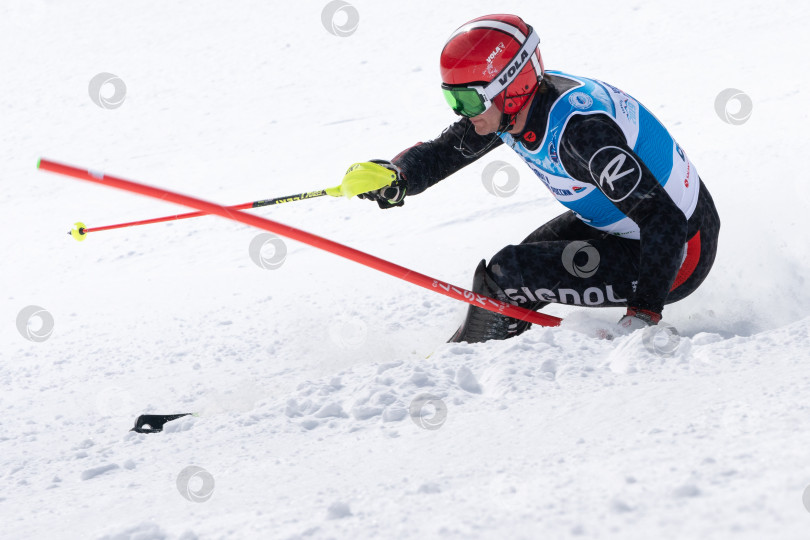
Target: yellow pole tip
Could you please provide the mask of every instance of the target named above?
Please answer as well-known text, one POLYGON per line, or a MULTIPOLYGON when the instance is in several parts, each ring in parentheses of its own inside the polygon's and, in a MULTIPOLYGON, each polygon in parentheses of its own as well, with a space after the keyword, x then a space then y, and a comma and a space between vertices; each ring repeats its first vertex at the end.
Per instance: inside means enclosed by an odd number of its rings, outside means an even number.
POLYGON ((86 238, 86 234, 84 231, 86 228, 85 224, 81 222, 76 222, 70 232, 70 234, 75 240, 80 241, 84 241, 86 238))

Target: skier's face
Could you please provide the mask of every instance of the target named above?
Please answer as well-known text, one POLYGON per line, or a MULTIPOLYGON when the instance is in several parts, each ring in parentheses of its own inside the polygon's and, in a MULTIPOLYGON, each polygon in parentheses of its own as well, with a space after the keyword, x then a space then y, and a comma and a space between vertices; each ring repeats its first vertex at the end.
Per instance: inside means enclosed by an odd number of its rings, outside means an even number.
POLYGON ((497 132, 501 119, 501 114, 497 107, 493 104, 490 108, 478 115, 470 118, 477 134, 481 135, 485 135, 497 132))

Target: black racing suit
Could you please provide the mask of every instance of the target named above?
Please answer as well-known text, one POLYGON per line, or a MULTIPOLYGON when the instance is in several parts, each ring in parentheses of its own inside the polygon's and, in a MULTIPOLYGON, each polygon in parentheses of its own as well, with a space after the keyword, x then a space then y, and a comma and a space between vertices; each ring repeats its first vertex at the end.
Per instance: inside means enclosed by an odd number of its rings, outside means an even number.
MULTIPOLYGON (((531 309, 538 309, 549 302, 595 306, 627 306, 660 313, 664 305, 684 298, 696 289, 706 277, 715 259, 720 221, 710 194, 702 180, 696 208, 688 220, 639 156, 629 147, 625 136, 614 120, 606 114, 572 116, 560 138, 559 158, 572 179, 595 185, 605 193, 609 187, 595 180, 589 168, 600 149, 615 147, 634 157, 642 166, 641 180, 625 198, 613 204, 623 213, 639 225, 640 240, 622 238, 592 227, 581 221, 573 211, 568 211, 538 228, 517 245, 509 245, 493 256, 487 268, 488 273, 513 302, 531 309), (575 250, 572 263, 571 241, 584 241, 595 249, 575 250), (591 258, 595 252, 598 258, 596 271, 591 258)), ((407 195, 418 194, 504 143, 496 134, 483 136, 476 134, 469 120, 463 117, 434 140, 411 147, 393 158, 407 180, 407 195)), ((513 138, 530 150, 541 142, 536 135, 545 132, 550 109, 565 88, 565 81, 546 76, 543 90, 534 97, 524 130, 513 138)))

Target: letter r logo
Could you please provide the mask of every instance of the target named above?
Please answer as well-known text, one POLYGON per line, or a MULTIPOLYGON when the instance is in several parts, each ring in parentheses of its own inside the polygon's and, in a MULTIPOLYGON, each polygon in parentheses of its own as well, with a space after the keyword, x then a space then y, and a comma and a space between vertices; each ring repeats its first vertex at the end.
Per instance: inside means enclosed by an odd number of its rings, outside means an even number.
POLYGON ((600 176, 600 184, 604 187, 605 183, 609 184, 609 189, 614 190, 614 182, 620 179, 636 170, 635 168, 631 168, 622 172, 621 172, 626 159, 626 154, 619 154, 604 168, 600 176))
POLYGON ((628 197, 640 183, 642 176, 641 167, 634 156, 621 148, 613 146, 607 146, 596 151, 589 161, 589 171, 594 181, 604 194, 613 202, 618 202, 628 197))

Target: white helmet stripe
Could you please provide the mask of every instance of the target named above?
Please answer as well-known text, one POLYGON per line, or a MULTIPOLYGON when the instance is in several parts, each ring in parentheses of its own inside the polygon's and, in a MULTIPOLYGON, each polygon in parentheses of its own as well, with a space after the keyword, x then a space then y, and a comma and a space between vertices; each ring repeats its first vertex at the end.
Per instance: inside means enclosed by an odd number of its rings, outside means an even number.
POLYGON ((503 31, 511 35, 519 42, 523 42, 527 37, 516 27, 510 24, 495 20, 481 20, 475 22, 466 24, 455 31, 452 36, 448 40, 448 42, 458 35, 470 30, 482 28, 495 29, 503 31))
MULTIPOLYGON (((507 65, 485 88, 485 93, 488 99, 492 99, 499 94, 516 79, 522 70, 523 66, 521 63, 515 64, 515 60, 519 60, 524 57, 524 53, 528 53, 531 60, 536 60, 535 52, 540 42, 539 37, 533 29, 528 38, 516 55, 510 61, 507 65)), ((536 71, 542 74, 538 64, 533 62, 533 65, 536 71)))

